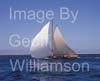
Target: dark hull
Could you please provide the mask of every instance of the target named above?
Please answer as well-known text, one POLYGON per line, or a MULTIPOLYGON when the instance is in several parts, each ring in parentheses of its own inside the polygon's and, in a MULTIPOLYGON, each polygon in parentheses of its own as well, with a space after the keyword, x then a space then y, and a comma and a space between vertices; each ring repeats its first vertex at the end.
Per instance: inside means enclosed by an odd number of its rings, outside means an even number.
POLYGON ((79 58, 79 56, 75 54, 67 54, 65 55, 57 55, 49 56, 49 58, 56 59, 74 59, 79 58))

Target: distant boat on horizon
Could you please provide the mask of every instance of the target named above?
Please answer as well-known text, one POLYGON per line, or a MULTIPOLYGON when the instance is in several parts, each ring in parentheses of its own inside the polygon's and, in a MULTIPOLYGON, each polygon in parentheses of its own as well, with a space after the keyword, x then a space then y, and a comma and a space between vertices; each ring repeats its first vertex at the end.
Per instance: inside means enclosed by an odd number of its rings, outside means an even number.
POLYGON ((32 42, 30 49, 31 53, 31 56, 34 58, 67 58, 65 59, 74 58, 78 58, 78 55, 68 46, 63 38, 63 37, 58 27, 59 26, 55 26, 55 29, 53 29, 53 24, 52 26, 52 30, 51 34, 49 34, 50 22, 48 22, 40 31, 33 39, 32 42))

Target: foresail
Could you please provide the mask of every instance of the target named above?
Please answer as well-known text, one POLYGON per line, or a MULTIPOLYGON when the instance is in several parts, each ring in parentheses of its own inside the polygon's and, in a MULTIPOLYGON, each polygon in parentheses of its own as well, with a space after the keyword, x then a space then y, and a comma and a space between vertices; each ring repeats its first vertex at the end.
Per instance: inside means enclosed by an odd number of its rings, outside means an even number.
POLYGON ((71 53, 75 54, 75 52, 70 48, 69 47, 64 40, 60 32, 58 27, 56 27, 53 34, 53 47, 54 45, 53 50, 54 54, 71 54, 69 53, 73 54, 71 53))
POLYGON ((51 54, 52 54, 50 49, 49 46, 49 37, 48 39, 49 34, 49 30, 50 22, 48 22, 41 30, 35 37, 36 38, 33 38, 30 50, 31 52, 32 57, 39 58, 41 58, 49 56, 51 54))

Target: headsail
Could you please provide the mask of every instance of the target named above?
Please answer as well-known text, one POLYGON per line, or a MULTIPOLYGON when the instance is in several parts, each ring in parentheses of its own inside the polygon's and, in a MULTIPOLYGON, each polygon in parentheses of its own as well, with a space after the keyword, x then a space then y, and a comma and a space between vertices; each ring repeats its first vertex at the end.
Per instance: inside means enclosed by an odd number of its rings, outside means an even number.
POLYGON ((60 32, 58 27, 56 27, 53 34, 53 46, 54 44, 53 50, 54 54, 75 54, 75 52, 70 48, 69 47, 64 40, 60 32))
POLYGON ((51 53, 52 55, 51 50, 49 47, 49 30, 50 22, 48 22, 41 30, 35 37, 32 41, 31 47, 30 50, 32 54, 31 53, 32 57, 38 58, 42 58, 45 57, 50 56, 51 53))

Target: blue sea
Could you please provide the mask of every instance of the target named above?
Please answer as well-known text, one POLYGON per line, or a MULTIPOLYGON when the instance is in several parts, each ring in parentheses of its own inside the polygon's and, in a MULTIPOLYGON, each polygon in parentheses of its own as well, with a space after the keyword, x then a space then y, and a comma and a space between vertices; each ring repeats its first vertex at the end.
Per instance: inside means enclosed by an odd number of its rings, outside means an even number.
POLYGON ((42 61, 49 62, 47 61, 52 62, 50 61, 56 62, 58 61, 64 63, 64 62, 75 63, 75 62, 78 63, 82 64, 83 63, 88 63, 89 65, 89 71, 86 71, 82 72, 81 70, 76 72, 72 71, 68 72, 48 72, 50 71, 46 72, 30 72, 15 70, 17 71, 12 71, 11 65, 9 60, 11 59, 14 60, 19 59, 21 61, 24 59, 32 59, 31 56, 25 55, 21 55, 17 56, 19 55, 13 56, 14 55, 4 56, 0 56, 0 81, 100 81, 100 54, 84 54, 80 55, 80 58, 76 59, 45 59, 47 60, 40 59, 40 63, 42 61))

